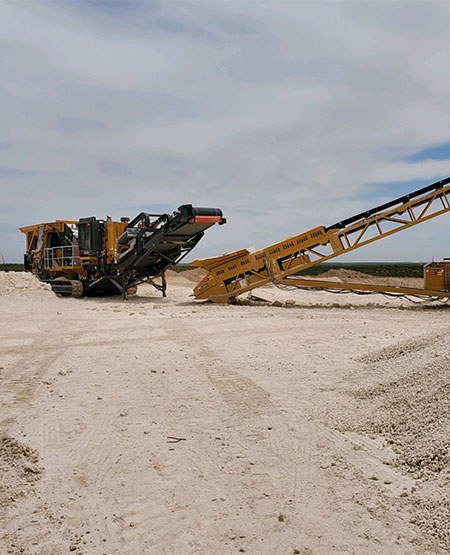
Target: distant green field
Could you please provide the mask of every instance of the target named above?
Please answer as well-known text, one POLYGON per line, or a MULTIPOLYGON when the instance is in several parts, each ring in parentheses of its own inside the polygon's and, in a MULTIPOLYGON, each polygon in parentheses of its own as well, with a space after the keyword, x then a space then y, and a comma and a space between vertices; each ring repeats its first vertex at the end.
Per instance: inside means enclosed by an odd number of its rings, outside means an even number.
MULTIPOLYGON (((323 263, 303 271, 298 275, 318 275, 326 272, 331 269, 340 269, 344 268, 376 276, 405 277, 423 277, 423 269, 424 263, 323 263)), ((179 272, 196 268, 196 266, 189 264, 180 264, 169 267, 170 269, 179 272)))
MULTIPOLYGON (((303 271, 297 275, 318 275, 326 272, 331 269, 340 269, 344 268, 376 276, 407 277, 423 277, 423 263, 331 263, 323 263, 303 271)), ((23 264, 0 264, 0 271, 23 271, 23 264)), ((197 268, 193 265, 188 263, 170 266, 170 269, 176 272, 180 272, 197 268)))
POLYGON ((23 264, 18 264, 0 263, 0 271, 23 271, 23 264))
POLYGON ((302 271, 297 275, 318 275, 326 272, 331 269, 347 269, 375 276, 394 277, 423 277, 423 269, 424 263, 339 263, 324 263, 302 271))
POLYGON ((197 268, 197 267, 192 264, 184 263, 180 263, 182 264, 171 265, 170 264, 169 269, 176 272, 182 272, 187 270, 191 270, 197 268))

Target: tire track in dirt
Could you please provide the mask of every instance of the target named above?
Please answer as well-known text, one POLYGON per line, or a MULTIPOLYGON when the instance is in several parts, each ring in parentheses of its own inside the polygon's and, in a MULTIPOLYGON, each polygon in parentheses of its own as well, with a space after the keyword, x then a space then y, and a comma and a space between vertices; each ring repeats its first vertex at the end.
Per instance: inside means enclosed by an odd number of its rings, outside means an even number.
MULTIPOLYGON (((13 361, 8 366, 7 379, 3 380, 0 400, 7 416, 3 423, 3 428, 14 427, 23 422, 23 415, 30 410, 30 404, 53 395, 53 388, 57 376, 55 367, 60 359, 68 352, 65 345, 48 338, 48 333, 44 331, 34 335, 34 340, 24 349, 18 347, 13 361)), ((44 469, 40 482, 28 496, 11 506, 3 525, 8 547, 11 553, 23 553, 21 545, 33 545, 33 553, 41 552, 56 553, 65 545, 67 550, 71 539, 70 527, 62 525, 55 513, 61 510, 61 507, 49 505, 43 498, 47 498, 47 476, 46 458, 41 457, 44 469)), ((41 452, 48 439, 60 433, 59 418, 49 418, 44 426, 39 419, 34 423, 37 427, 33 446, 41 452)), ((50 484, 50 492, 55 484, 50 484)), ((45 417, 45 412, 40 416, 45 417)))
POLYGON ((168 521, 170 517, 166 510, 162 507, 158 508, 148 503, 148 493, 143 495, 142 486, 138 489, 129 489, 121 500, 121 506, 125 507, 121 512, 120 516, 113 517, 106 526, 106 530, 110 538, 115 538, 115 545, 120 546, 116 550, 117 554, 124 555, 151 552, 151 543, 161 544, 168 521))
MULTIPOLYGON (((383 495, 396 497, 406 489, 411 489, 412 484, 398 473, 396 469, 386 463, 392 456, 391 452, 372 440, 356 434, 344 434, 313 420, 314 397, 307 401, 303 395, 298 405, 292 398, 287 406, 250 379, 234 370, 228 370, 219 355, 220 335, 216 333, 213 338, 195 333, 192 329, 186 331, 175 326, 172 332, 196 361, 196 367, 203 371, 231 412, 231 419, 236 429, 228 440, 244 453, 239 462, 218 458, 233 482, 237 479, 256 494, 246 496, 246 522, 252 522, 254 505, 260 503, 263 526, 252 525, 255 536, 266 536, 271 529, 269 543, 264 544, 272 552, 288 554, 296 541, 313 542, 319 553, 328 553, 322 545, 333 545, 333 552, 347 555, 364 549, 367 540, 364 536, 365 508, 363 504, 355 517, 359 520, 360 535, 356 537, 348 514, 341 512, 332 478, 340 477, 340 483, 353 480, 377 490, 381 507, 383 495), (241 462, 250 462, 245 458, 246 447, 254 452, 262 444, 263 448, 256 457, 263 468, 257 468, 258 475, 252 476, 253 467, 248 467, 239 475, 242 470, 241 462), (321 522, 328 522, 327 540, 323 540, 324 532, 317 524, 314 514, 321 514, 321 522), (283 532, 273 524, 278 511, 286 524, 283 532), (267 434, 266 427, 272 415, 277 422, 277 430, 267 434), (269 483, 274 481, 277 485, 276 491, 269 483), (270 501, 264 498, 268 488, 270 501), (345 540, 352 537, 351 547, 345 540), (286 413, 286 418, 280 418, 280 412, 286 413)), ((339 490, 339 495, 349 506, 355 503, 350 493, 339 490)), ((384 514, 380 511, 380 526, 384 514)))
MULTIPOLYGON (((74 451, 70 449, 71 442, 68 437, 66 417, 72 409, 79 391, 73 390, 69 401, 62 401, 64 388, 59 388, 66 374, 65 369, 72 359, 71 354, 73 349, 89 343, 85 341, 84 333, 77 333, 77 339, 69 342, 50 339, 46 331, 34 335, 34 340, 23 348, 13 348, 16 355, 12 363, 8 365, 8 375, 3 379, 0 400, 8 417, 2 424, 12 426, 21 421, 21 414, 29 409, 32 398, 36 393, 36 402, 46 407, 38 411, 39 417, 33 424, 35 439, 34 446, 47 455, 43 459, 52 465, 54 469, 46 468, 39 488, 46 493, 42 498, 51 499, 53 490, 67 490, 67 499, 63 506, 47 506, 42 500, 38 490, 34 493, 33 502, 35 507, 36 517, 20 528, 21 532, 17 533, 12 530, 11 536, 19 547, 26 538, 33 538, 31 543, 44 551, 54 552, 71 541, 70 527, 62 526, 56 530, 53 526, 57 519, 53 516, 53 509, 66 513, 67 518, 66 523, 71 520, 77 524, 89 520, 89 516, 82 510, 67 486, 74 477, 66 475, 75 453, 80 453, 79 445, 75 445, 74 451), (53 529, 53 542, 49 542, 48 529, 53 529), (54 468, 61 469, 55 474, 54 468), (47 457, 53 452, 52 458, 47 457), (75 514, 82 515, 75 518, 75 514)), ((91 448, 86 454, 86 460, 94 459, 94 464, 99 474, 108 472, 107 456, 98 443, 98 437, 105 435, 98 431, 93 433, 91 448)), ((16 523, 22 522, 25 515, 14 508, 16 523)), ((23 503, 24 508, 30 504, 31 500, 23 503)), ((105 429, 105 423, 100 422, 100 427, 105 429)), ((7 348, 11 351, 11 340, 7 348)))
MULTIPOLYGON (((196 436, 190 440, 200 442, 195 450, 185 449, 181 460, 175 453, 173 465, 161 467, 154 479, 157 483, 151 488, 151 480, 148 486, 148 497, 142 494, 143 483, 139 491, 126 491, 121 501, 121 516, 115 520, 114 533, 123 547, 121 553, 133 555, 144 545, 149 545, 149 537, 156 543, 167 545, 167 553, 180 552, 209 552, 205 545, 210 541, 207 537, 206 522, 211 526, 211 521, 194 509, 199 499, 212 503, 211 511, 217 518, 217 534, 221 533, 221 517, 223 513, 220 500, 214 505, 213 499, 219 500, 229 489, 229 484, 224 480, 219 460, 214 453, 209 436, 205 441, 208 431, 202 427, 200 415, 190 411, 186 416, 188 427, 196 436), (202 477, 211 475, 211 463, 214 459, 214 478, 205 482, 202 477), (180 482, 177 476, 179 472, 190 477, 187 483, 180 482), (194 537, 190 531, 194 529, 201 537, 201 530, 205 528, 205 538, 194 537), (196 491, 195 499, 187 505, 185 499, 192 494, 192 490, 196 491), (154 494, 162 496, 160 504, 155 507, 154 494), (176 535, 166 530, 178 529, 176 535), (162 526, 162 518, 166 520, 162 526)), ((186 345, 179 341, 179 337, 168 330, 166 338, 161 339, 165 342, 169 339, 174 342, 173 352, 179 352, 181 345, 186 350, 186 345)), ((241 406, 236 397, 236 390, 242 390, 242 382, 232 380, 231 391, 233 406, 241 406)), ((190 360, 191 356, 180 354, 179 356, 190 360)), ((193 399, 197 406, 202 401, 193 399)), ((182 449, 183 444, 172 449, 182 449)), ((195 358, 195 369, 199 361, 195 358)), ((244 391, 247 383, 243 384, 244 391)))
POLYGON ((450 331, 450 327, 443 332, 430 334, 430 333, 423 334, 413 339, 399 341, 394 345, 380 349, 373 350, 357 359, 357 361, 367 364, 374 364, 393 361, 403 357, 407 357, 415 353, 419 353, 438 345, 447 342, 450 331))
MULTIPOLYGON (((26 408, 36 390, 42 386, 42 381, 58 358, 64 354, 64 347, 59 346, 55 347, 54 342, 39 335, 34 339, 29 347, 25 349, 20 346, 15 348, 15 353, 19 348, 21 354, 15 357, 2 373, 2 386, 0 392, 0 403, 2 407, 2 427, 6 428, 15 421, 26 408)), ((2 352, 8 352, 8 349, 0 348, 2 352)))
MULTIPOLYGON (((148 414, 146 399, 150 397, 148 375, 140 371, 128 376, 128 372, 108 376, 108 364, 111 346, 130 343, 128 335, 133 335, 131 342, 145 342, 147 337, 136 337, 135 329, 131 327, 121 330, 123 341, 104 341, 91 344, 83 339, 70 345, 74 359, 83 343, 83 365, 75 365, 75 373, 61 379, 72 382, 71 397, 66 403, 59 402, 58 416, 64 424, 64 428, 55 428, 64 444, 56 448, 61 470, 55 468, 51 478, 58 483, 48 485, 57 490, 66 487, 73 499, 65 505, 66 521, 80 530, 90 527, 89 542, 90 553, 116 553, 120 555, 136 555, 149 541, 149 532, 161 518, 161 505, 155 507, 155 501, 152 495, 152 482, 157 474, 150 465, 133 469, 137 453, 128 451, 128 438, 135 445, 133 435, 138 432, 142 417, 148 414), (131 401, 134 417, 129 417, 126 410, 121 412, 119 407, 128 406, 131 401), (123 485, 117 484, 117 475, 123 473, 123 485), (76 413, 78 423, 76 427, 74 419, 76 413)), ((164 342, 164 350, 170 349, 170 338, 157 329, 155 334, 150 328, 146 331, 153 342, 164 342)), ((115 356, 121 356, 121 351, 115 351, 115 356)))
POLYGON ((329 428, 322 425, 318 425, 321 431, 321 436, 329 442, 330 449, 336 462, 332 462, 332 466, 337 465, 341 468, 347 468, 350 472, 359 474, 364 481, 379 484, 380 493, 392 497, 397 497, 404 491, 411 491, 415 484, 414 480, 401 474, 393 465, 396 456, 381 438, 372 439, 353 432, 347 432, 343 433, 329 428))
MULTIPOLYGON (((257 493, 248 497, 246 511, 246 521, 253 521, 254 502, 268 506, 266 520, 275 522, 281 511, 288 511, 296 528, 305 529, 308 518, 305 508, 312 495, 312 482, 311 478, 312 458, 316 448, 316 428, 306 419, 298 416, 295 429, 287 423, 277 426, 277 432, 272 433, 267 423, 271 421, 271 415, 278 413, 281 408, 274 404, 268 392, 249 378, 236 371, 226 368, 226 363, 220 359, 216 350, 211 344, 211 337, 198 334, 190 328, 187 334, 183 329, 174 328, 172 332, 185 347, 190 350, 198 368, 204 372, 211 384, 218 392, 231 412, 231 420, 234 424, 235 431, 228 440, 240 451, 238 462, 229 458, 224 462, 232 481, 228 484, 229 488, 237 475, 241 474, 240 481, 244 483, 248 491, 257 493), (254 463, 245 453, 258 451, 258 468, 254 468, 254 463), (278 484, 275 491, 272 483, 278 484), (245 465, 245 472, 241 471, 245 465)), ((274 536, 269 547, 279 553, 289 552, 292 548, 294 532, 286 534, 275 525, 274 536)), ((253 523, 259 537, 267 535, 266 522, 253 523)), ((217 459, 216 464, 224 464, 223 459, 217 459)), ((215 339, 221 335, 215 334, 215 339)))
POLYGON ((268 394, 264 389, 248 378, 234 371, 216 367, 205 367, 204 370, 210 382, 217 390, 235 415, 242 418, 258 416, 271 409, 271 403, 268 394))

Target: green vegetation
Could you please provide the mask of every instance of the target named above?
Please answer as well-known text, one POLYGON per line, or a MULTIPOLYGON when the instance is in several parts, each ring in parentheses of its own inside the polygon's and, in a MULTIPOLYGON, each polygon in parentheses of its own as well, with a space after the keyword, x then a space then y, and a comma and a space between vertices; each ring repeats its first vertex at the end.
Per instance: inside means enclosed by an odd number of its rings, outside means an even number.
POLYGON ((192 264, 184 263, 179 263, 181 264, 170 265, 168 269, 169 269, 178 273, 183 271, 196 269, 197 267, 192 264))
MULTIPOLYGON (((423 277, 423 267, 425 263, 323 263, 303 271, 297 275, 318 275, 326 272, 331 269, 347 269, 375 276, 396 277, 423 277)), ((195 269, 196 266, 186 263, 173 265, 168 268, 174 271, 179 272, 195 269)))
MULTIPOLYGON (((326 272, 331 269, 348 269, 376 276, 407 277, 423 277, 423 263, 324 263, 302 271, 297 275, 318 275, 326 272)), ((180 263, 169 267, 169 269, 178 272, 195 269, 197 267, 188 263, 180 263)), ((23 264, 4 264, 0 263, 0 271, 23 271, 23 264)))
POLYGON ((376 276, 393 277, 423 277, 423 269, 424 263, 324 263, 302 271, 297 275, 318 275, 326 272, 332 269, 346 269, 356 271, 367 274, 376 276))
POLYGON ((23 268, 23 264, 19 264, 1 263, 0 261, 0 271, 23 271, 24 267, 23 268))

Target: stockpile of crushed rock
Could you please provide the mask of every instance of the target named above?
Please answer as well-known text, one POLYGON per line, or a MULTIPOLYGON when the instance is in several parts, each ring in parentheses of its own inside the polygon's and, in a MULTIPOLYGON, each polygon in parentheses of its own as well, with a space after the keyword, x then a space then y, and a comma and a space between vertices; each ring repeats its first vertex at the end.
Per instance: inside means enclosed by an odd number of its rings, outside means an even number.
POLYGON ((370 366, 374 375, 386 377, 375 383, 353 391, 353 395, 360 401, 361 412, 355 416, 360 422, 354 425, 356 430, 363 433, 380 435, 386 439, 397 455, 396 465, 403 472, 416 480, 416 489, 406 502, 411 503, 412 521, 436 541, 440 548, 450 551, 450 354, 448 350, 448 334, 450 329, 438 335, 425 335, 416 339, 402 342, 392 347, 373 352, 360 358, 360 362, 370 366))
POLYGON ((49 296, 53 296, 50 285, 41 282, 32 274, 25 272, 10 272, 0 271, 0 297, 18 297, 31 296, 37 298, 46 298, 49 296))
POLYGON ((338 269, 331 269, 322 274, 315 276, 311 276, 311 278, 318 279, 331 279, 343 282, 371 284, 376 285, 390 285, 402 287, 406 287, 423 288, 423 278, 392 277, 388 276, 375 276, 344 268, 338 269))
POLYGON ((0 438, 0 474, 2 478, 0 485, 0 508, 4 508, 28 492, 32 486, 41 476, 43 470, 39 465, 39 457, 36 451, 13 438, 8 436, 4 436, 0 438))
POLYGON ((172 270, 166 270, 166 278, 169 283, 185 285, 191 286, 197 284, 207 273, 206 271, 200 268, 195 269, 182 271, 180 272, 176 272, 172 270))

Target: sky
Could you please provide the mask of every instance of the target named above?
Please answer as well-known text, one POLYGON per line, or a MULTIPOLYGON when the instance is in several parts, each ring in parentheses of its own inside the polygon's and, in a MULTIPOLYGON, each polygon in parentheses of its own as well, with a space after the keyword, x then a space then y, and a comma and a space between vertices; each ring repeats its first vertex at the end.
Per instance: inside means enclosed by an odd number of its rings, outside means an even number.
MULTIPOLYGON (((0 1, 0 6, 0 255, 9 262, 22 262, 24 238, 17 227, 57 219, 76 219, 89 216, 133 217, 142 211, 171 213, 183 204, 221 208, 229 223, 210 229, 189 258, 209 257, 251 246, 260 248, 319 225, 329 225, 450 175, 450 2, 347 2, 239 0, 177 1, 0 1)), ((450 256, 450 213, 342 257, 336 261, 425 261, 450 256)))

